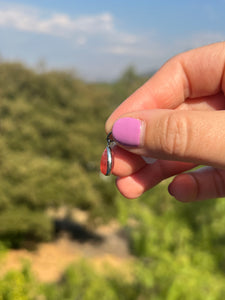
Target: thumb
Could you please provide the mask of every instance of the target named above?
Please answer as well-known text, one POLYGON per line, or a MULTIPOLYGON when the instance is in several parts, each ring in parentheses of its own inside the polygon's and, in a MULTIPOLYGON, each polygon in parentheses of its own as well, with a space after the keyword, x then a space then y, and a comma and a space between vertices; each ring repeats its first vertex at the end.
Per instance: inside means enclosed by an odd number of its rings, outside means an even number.
POLYGON ((159 109, 135 112, 122 117, 115 122, 112 129, 112 133, 114 138, 120 145, 128 150, 137 154, 168 160, 174 160, 191 162, 199 164, 211 165, 217 167, 225 167, 225 111, 184 111, 159 109))

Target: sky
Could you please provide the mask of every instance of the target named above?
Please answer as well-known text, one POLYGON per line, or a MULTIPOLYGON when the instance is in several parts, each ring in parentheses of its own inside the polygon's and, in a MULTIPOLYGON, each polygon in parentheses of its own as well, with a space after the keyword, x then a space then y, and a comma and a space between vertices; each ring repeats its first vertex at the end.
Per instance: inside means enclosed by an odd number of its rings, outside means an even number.
POLYGON ((21 61, 34 68, 44 64, 46 69, 58 69, 75 70, 78 76, 88 81, 109 81, 117 79, 129 66, 135 67, 137 72, 145 74, 157 69, 167 60, 178 53, 207 44, 225 40, 225 0, 191 0, 187 1, 175 0, 166 1, 160 0, 79 0, 12 0, 0 1, 0 57, 5 61, 21 61))

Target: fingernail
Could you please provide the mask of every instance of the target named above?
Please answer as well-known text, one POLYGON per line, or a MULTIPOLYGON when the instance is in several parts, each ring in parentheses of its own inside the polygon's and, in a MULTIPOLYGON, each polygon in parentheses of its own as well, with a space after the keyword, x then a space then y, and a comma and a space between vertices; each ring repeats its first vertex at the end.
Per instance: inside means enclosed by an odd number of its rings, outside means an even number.
POLYGON ((122 145, 135 147, 140 146, 142 142, 142 126, 143 122, 141 120, 133 118, 128 117, 126 118, 122 118, 117 120, 114 124, 112 129, 112 133, 115 140, 122 145))

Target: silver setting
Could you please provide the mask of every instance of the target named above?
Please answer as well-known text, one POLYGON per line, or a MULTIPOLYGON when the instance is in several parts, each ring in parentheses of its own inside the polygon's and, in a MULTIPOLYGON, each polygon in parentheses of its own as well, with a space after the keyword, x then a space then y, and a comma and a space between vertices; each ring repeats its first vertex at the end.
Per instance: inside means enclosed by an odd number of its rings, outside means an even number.
POLYGON ((111 148, 114 144, 115 143, 113 139, 112 132, 110 132, 107 136, 107 148, 106 146, 107 154, 107 171, 105 175, 107 176, 111 174, 112 167, 113 163, 112 152, 111 148))

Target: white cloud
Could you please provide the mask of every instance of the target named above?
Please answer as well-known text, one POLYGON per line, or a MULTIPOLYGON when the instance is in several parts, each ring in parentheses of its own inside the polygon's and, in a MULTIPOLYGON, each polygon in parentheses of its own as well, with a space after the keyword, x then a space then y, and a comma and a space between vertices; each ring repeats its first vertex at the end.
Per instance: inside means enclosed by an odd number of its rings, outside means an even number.
POLYGON ((24 33, 30 33, 42 35, 47 35, 55 37, 69 39, 72 48, 81 47, 88 47, 95 51, 113 54, 119 54, 128 55, 135 54, 136 50, 132 48, 138 44, 139 38, 133 34, 122 31, 116 27, 115 21, 113 16, 111 13, 107 12, 94 15, 85 15, 74 18, 67 14, 57 13, 46 13, 33 7, 23 6, 7 5, 0 3, 0 28, 11 29, 24 33))
POLYGON ((89 16, 84 16, 76 19, 72 19, 69 15, 63 14, 55 14, 43 17, 41 13, 35 10, 30 9, 7 7, 9 8, 0 8, 0 27, 8 27, 23 31, 26 31, 40 33, 55 35, 66 35, 71 34, 77 32, 82 32, 88 34, 93 34, 103 32, 108 32, 112 31, 113 25, 113 17, 108 13, 104 13, 99 15, 89 16))
POLYGON ((72 20, 72 26, 73 30, 86 33, 89 34, 104 33, 108 33, 113 32, 114 28, 114 23, 113 16, 109 13, 104 13, 102 14, 90 16, 83 16, 79 18, 72 20))
POLYGON ((116 28, 113 16, 108 12, 95 15, 81 16, 77 18, 73 18, 66 14, 55 13, 46 15, 41 11, 30 7, 22 6, 2 5, 0 4, 0 28, 10 28, 18 31, 36 33, 68 38, 73 37, 78 46, 86 44, 89 38, 98 36, 96 37, 108 43, 119 44, 126 44, 130 45, 136 43, 137 39, 135 35, 130 34, 118 31, 116 28))

